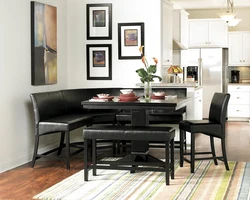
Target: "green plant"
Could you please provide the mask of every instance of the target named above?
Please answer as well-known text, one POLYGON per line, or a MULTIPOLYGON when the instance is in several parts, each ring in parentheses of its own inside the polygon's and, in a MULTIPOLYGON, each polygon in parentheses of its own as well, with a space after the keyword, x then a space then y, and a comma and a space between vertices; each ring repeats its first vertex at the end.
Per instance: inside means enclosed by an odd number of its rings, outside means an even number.
POLYGON ((144 68, 137 69, 136 71, 138 74, 142 83, 147 82, 154 82, 154 78, 158 78, 160 82, 163 79, 159 76, 153 74, 155 74, 157 70, 157 66, 158 62, 157 58, 153 57, 154 65, 148 65, 147 59, 146 58, 143 54, 143 50, 144 46, 140 46, 139 50, 141 54, 142 58, 141 59, 144 65, 144 68))

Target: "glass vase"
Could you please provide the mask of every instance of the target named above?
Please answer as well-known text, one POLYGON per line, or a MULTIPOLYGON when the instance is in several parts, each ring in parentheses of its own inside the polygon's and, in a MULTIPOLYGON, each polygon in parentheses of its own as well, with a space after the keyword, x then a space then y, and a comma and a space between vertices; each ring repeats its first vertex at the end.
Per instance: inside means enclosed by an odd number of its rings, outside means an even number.
POLYGON ((151 98, 152 93, 152 89, 151 82, 144 82, 144 96, 145 100, 150 100, 151 98))

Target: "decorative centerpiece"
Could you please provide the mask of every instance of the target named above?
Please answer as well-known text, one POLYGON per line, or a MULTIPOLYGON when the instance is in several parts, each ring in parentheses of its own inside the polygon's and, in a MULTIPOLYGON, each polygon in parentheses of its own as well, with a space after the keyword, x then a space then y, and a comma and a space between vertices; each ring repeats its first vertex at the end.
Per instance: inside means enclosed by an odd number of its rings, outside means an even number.
POLYGON ((149 65, 148 63, 145 55, 143 55, 143 50, 144 46, 140 46, 139 50, 141 54, 141 59, 144 65, 144 68, 137 69, 136 71, 138 74, 142 83, 144 83, 144 96, 146 100, 150 100, 151 95, 152 93, 151 82, 154 82, 154 78, 158 78, 160 82, 163 79, 159 76, 153 74, 155 74, 157 70, 157 66, 158 62, 157 58, 153 57, 154 65, 149 65))
POLYGON ((180 66, 176 65, 171 65, 168 70, 169 75, 170 74, 171 74, 175 75, 173 77, 173 81, 171 82, 176 83, 177 83, 178 75, 179 73, 183 73, 183 71, 180 66))

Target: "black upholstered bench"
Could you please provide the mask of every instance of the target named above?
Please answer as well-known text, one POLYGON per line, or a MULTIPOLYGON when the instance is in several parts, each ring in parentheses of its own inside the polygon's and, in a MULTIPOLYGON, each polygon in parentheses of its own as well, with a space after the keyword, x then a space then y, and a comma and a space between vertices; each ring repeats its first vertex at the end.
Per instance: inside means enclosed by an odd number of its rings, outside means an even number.
POLYGON ((108 169, 125 170, 129 170, 133 172, 137 170, 140 171, 154 171, 165 172, 166 185, 169 185, 169 176, 171 171, 171 178, 174 179, 174 143, 175 129, 171 127, 157 127, 149 126, 145 127, 135 126, 101 126, 95 125, 91 127, 87 127, 83 129, 84 147, 84 180, 88 182, 88 170, 93 168, 93 174, 95 177, 97 169, 108 169), (135 152, 128 156, 115 161, 111 161, 97 160, 96 147, 96 139, 122 140, 143 141, 165 141, 165 162, 154 157, 148 154, 139 155, 135 152), (91 140, 92 142, 92 163, 88 163, 88 146, 91 140), (169 148, 170 150, 170 157, 169 154, 169 148))

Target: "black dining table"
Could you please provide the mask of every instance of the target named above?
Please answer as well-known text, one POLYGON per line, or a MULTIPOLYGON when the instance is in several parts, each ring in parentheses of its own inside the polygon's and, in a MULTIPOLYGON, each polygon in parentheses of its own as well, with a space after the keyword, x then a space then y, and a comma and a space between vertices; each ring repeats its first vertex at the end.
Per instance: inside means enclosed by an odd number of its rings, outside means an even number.
MULTIPOLYGON (((82 107, 85 109, 120 109, 131 110, 131 125, 134 126, 148 126, 149 124, 149 116, 150 110, 164 110, 172 112, 181 108, 185 107, 190 100, 190 98, 174 98, 169 100, 163 99, 156 99, 146 100, 142 97, 140 97, 137 101, 129 102, 124 101, 120 101, 119 96, 115 97, 110 101, 100 102, 102 101, 92 101, 86 100, 81 102, 82 107)), ((131 152, 138 155, 147 155, 148 153, 149 147, 149 143, 145 141, 131 141, 131 152)))

